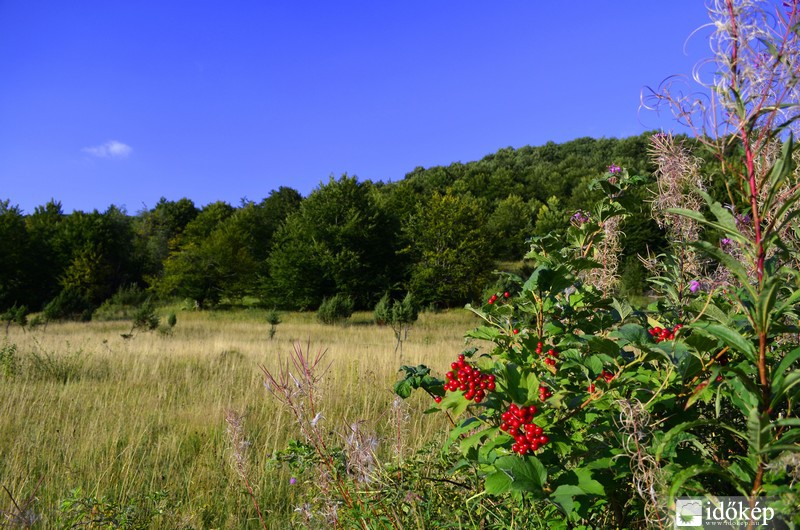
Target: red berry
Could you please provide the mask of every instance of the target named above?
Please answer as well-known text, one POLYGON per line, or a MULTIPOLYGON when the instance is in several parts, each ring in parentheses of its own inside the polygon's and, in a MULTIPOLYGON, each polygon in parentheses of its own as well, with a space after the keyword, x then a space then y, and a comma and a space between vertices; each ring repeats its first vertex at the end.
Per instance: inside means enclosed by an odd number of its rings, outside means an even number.
POLYGON ((434 400, 437 404, 442 402, 442 397, 440 396, 434 396, 434 400))

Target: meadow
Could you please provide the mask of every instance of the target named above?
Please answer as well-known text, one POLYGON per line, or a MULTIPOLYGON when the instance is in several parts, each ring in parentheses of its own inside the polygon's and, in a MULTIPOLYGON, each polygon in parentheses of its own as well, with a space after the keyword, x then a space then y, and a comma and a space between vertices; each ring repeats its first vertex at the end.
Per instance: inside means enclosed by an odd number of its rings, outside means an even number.
POLYGON ((219 528, 261 527, 251 501, 231 461, 232 450, 225 419, 226 411, 242 413, 248 475, 269 528, 286 528, 297 505, 303 501, 306 483, 293 480, 285 465, 275 464, 272 456, 300 436, 293 418, 265 389, 261 365, 275 371, 297 343, 312 351, 325 350, 330 367, 321 385, 323 421, 329 429, 338 431, 357 420, 377 432, 379 460, 391 460, 441 440, 447 435, 443 416, 419 414, 431 405, 430 399, 417 394, 405 402, 400 426, 392 409, 395 396, 391 390, 401 364, 445 366, 464 348, 464 332, 475 324, 474 316, 463 310, 421 314, 400 354, 395 354, 392 330, 374 324, 371 313, 356 313, 346 325, 328 326, 317 323, 313 313, 284 313, 275 337, 270 340, 264 311, 250 309, 227 311, 181 311, 172 334, 141 332, 128 339, 121 337, 130 330, 130 322, 54 323, 28 330, 12 325, 0 343, 4 352, 0 381, 0 485, 6 489, 0 502, 8 527, 55 528, 68 525, 88 522, 91 513, 144 511, 154 527, 219 528))

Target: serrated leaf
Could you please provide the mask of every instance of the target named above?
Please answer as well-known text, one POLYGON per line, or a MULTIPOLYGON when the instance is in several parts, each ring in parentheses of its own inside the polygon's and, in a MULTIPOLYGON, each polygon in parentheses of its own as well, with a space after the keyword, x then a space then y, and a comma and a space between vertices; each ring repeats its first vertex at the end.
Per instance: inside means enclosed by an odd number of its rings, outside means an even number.
POLYGON ((509 474, 502 470, 499 470, 488 475, 485 480, 484 487, 486 492, 491 495, 501 495, 511 490, 512 478, 509 474))
POLYGON ((591 475, 591 470, 587 468, 577 468, 572 471, 578 479, 578 485, 584 494, 591 495, 605 495, 605 490, 602 484, 596 480, 591 475))
POLYGON ((511 489, 515 491, 537 492, 541 492, 542 488, 546 481, 547 473, 545 468, 537 458, 531 456, 523 458, 511 455, 498 458, 494 464, 495 468, 509 476, 511 479, 511 489))
POLYGON ((595 355, 591 355, 584 360, 583 364, 589 369, 592 374, 596 375, 601 373, 603 369, 603 363, 599 356, 595 355))
POLYGON ((550 500, 561 506, 568 517, 573 509, 575 496, 581 495, 582 491, 578 486, 574 485, 565 484, 556 488, 556 489, 550 496, 550 500))
POLYGON ((648 339, 649 335, 642 325, 630 323, 622 326, 616 330, 609 334, 609 336, 623 339, 629 343, 636 344, 644 344, 648 339))
POLYGON ((544 334, 551 337, 558 336, 564 333, 565 329, 561 323, 557 321, 549 321, 544 324, 543 329, 544 334))
POLYGON ((625 300, 621 301, 615 298, 614 298, 611 304, 611 306, 617 313, 621 322, 626 320, 632 313, 633 309, 629 303, 625 300))
POLYGON ((465 334, 466 337, 473 338, 481 340, 494 341, 503 334, 498 329, 493 327, 485 326, 480 326, 476 328, 469 331, 465 334))
POLYGON ((587 343, 589 347, 593 352, 603 353, 615 358, 619 353, 620 349, 619 345, 615 341, 602 337, 592 335, 587 338, 587 343))
POLYGON ((523 403, 527 398, 528 393, 527 384, 527 380, 524 384, 522 381, 522 375, 517 365, 510 363, 506 365, 504 372, 505 377, 501 381, 498 377, 498 381, 501 382, 499 386, 504 386, 510 397, 515 403, 523 403))
POLYGON ((460 416, 467 408, 471 402, 466 399, 461 392, 448 392, 440 403, 441 408, 449 410, 454 418, 460 416))
POLYGON ((407 399, 411 395, 412 389, 411 385, 407 379, 403 379, 394 383, 393 390, 397 395, 403 399, 407 399))
POLYGON ((482 430, 467 437, 462 440, 459 445, 459 448, 462 453, 465 453, 468 449, 473 448, 477 446, 487 437, 497 432, 498 428, 491 428, 482 430))

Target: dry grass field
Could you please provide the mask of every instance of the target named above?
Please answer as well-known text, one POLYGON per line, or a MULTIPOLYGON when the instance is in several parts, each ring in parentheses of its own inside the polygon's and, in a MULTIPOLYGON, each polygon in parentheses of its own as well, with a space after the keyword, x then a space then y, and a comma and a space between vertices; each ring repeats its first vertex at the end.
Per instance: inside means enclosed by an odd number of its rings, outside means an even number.
MULTIPOLYGON (((476 322, 466 310, 421 315, 403 348, 402 358, 394 353, 392 330, 374 325, 370 313, 356 314, 345 326, 322 326, 308 313, 283 314, 274 339, 270 340, 263 310, 239 310, 222 312, 180 312, 172 335, 149 331, 124 340, 130 322, 57 323, 26 331, 14 325, 0 342, 6 357, 0 371, 0 486, 6 488, 0 509, 13 514, 28 498, 30 514, 38 519, 33 528, 56 528, 60 503, 79 488, 78 497, 104 499, 123 505, 151 492, 167 491, 169 509, 191 528, 236 528, 259 527, 249 498, 230 461, 230 442, 226 434, 225 411, 231 409, 244 414, 244 433, 250 444, 246 458, 255 490, 271 527, 284 529, 295 505, 303 499, 303 484, 290 484, 287 470, 279 466, 267 467, 271 455, 299 435, 291 417, 264 388, 260 364, 274 371, 297 342, 315 351, 326 348, 331 367, 322 385, 322 419, 334 430, 357 420, 364 420, 380 435, 379 455, 393 458, 397 437, 390 410, 394 398, 391 388, 400 365, 422 363, 443 369, 464 347, 463 333, 476 322)), ((431 404, 420 396, 412 396, 407 422, 402 425, 402 451, 413 451, 444 434, 442 416, 419 414, 431 404)))

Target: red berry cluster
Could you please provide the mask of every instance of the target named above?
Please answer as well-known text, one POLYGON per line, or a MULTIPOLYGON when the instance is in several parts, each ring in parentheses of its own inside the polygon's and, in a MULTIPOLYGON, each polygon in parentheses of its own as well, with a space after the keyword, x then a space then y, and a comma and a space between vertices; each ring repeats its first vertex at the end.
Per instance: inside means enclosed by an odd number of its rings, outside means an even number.
MULTIPOLYGON (((497 294, 493 294, 488 300, 488 304, 493 305, 499 298, 497 294)), ((507 299, 510 297, 510 293, 507 291, 502 294, 503 298, 507 299)))
POLYGON ((657 326, 652 328, 648 330, 649 333, 657 343, 667 340, 674 340, 676 332, 684 326, 681 324, 676 324, 672 329, 666 328, 662 328, 657 326))
MULTIPOLYGON (((607 384, 611 382, 614 377, 613 373, 603 369, 601 373, 596 379, 604 379, 607 384)), ((588 390, 591 394, 595 391, 595 387, 594 383, 590 383, 588 390)))
POLYGON ((479 403, 485 398, 486 392, 495 390, 495 376, 491 374, 486 374, 482 372, 477 368, 466 362, 465 357, 462 353, 456 362, 451 363, 451 371, 446 373, 446 382, 444 386, 445 390, 463 392, 466 399, 475 401, 475 403, 479 403))
POLYGON ((539 397, 542 402, 546 401, 546 400, 552 396, 552 393, 546 386, 540 385, 538 389, 539 397))
POLYGON ((534 405, 520 407, 512 403, 507 411, 502 414, 500 429, 506 432, 514 438, 515 442, 512 446, 512 450, 520 455, 524 455, 530 452, 534 452, 549 442, 549 438, 543 433, 543 429, 531 421, 537 409, 534 405))
MULTIPOLYGON (((544 358, 544 363, 553 367, 557 364, 555 360, 558 356, 558 352, 554 349, 550 348, 547 352, 548 357, 544 358)), ((543 343, 538 341, 536 350, 535 350, 537 354, 541 355, 543 351, 543 343)))

